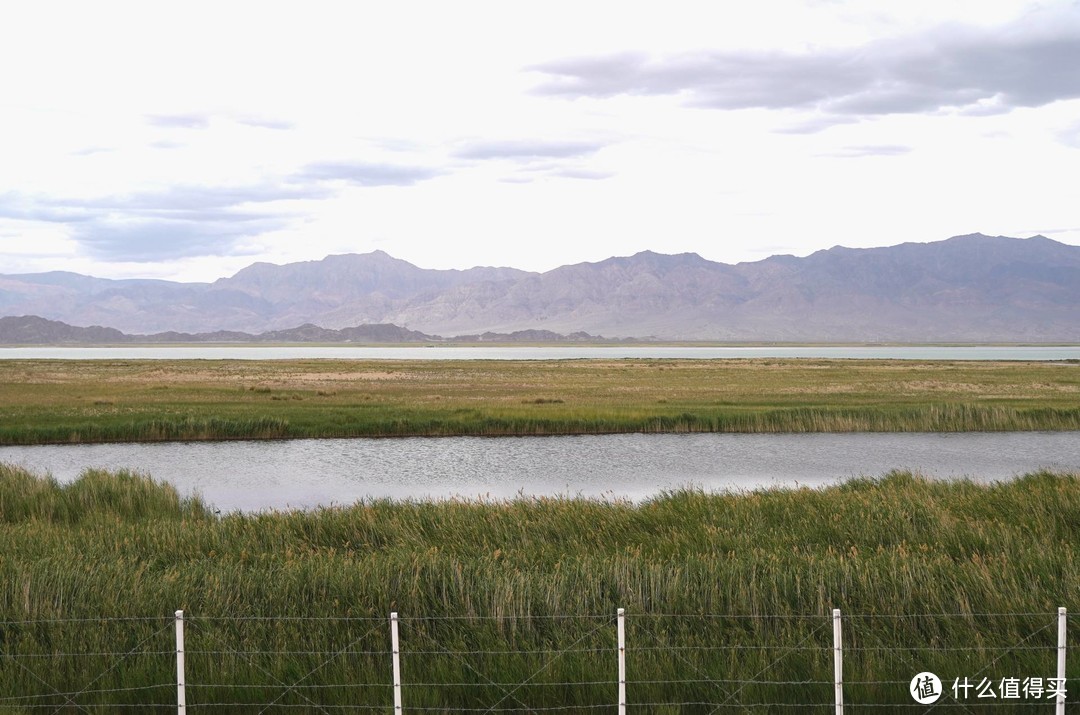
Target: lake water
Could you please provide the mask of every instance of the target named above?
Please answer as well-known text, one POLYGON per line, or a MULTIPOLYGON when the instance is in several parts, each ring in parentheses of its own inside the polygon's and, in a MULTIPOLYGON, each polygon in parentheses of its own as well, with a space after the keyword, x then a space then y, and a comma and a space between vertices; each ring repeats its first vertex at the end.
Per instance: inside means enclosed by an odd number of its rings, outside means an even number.
POLYGON ((0 459, 69 481, 87 467, 131 468, 176 485, 184 494, 198 492, 223 511, 298 508, 347 504, 363 498, 441 498, 456 497, 502 499, 518 496, 559 495, 638 500, 690 485, 710 491, 751 489, 761 487, 833 484, 857 476, 880 476, 893 469, 911 469, 938 479, 969 477, 984 481, 1002 480, 1042 468, 1080 472, 1080 432, 1015 432, 1011 433, 929 433, 624 435, 489 438, 475 437, 312 440, 0 447, 0 459))
POLYGON ((790 358, 903 359, 928 360, 1080 360, 1080 346, 711 346, 569 346, 451 347, 265 346, 235 346, 107 347, 0 347, 0 359, 238 359, 253 360, 331 358, 335 359, 452 360, 519 360, 655 358, 659 359, 790 358))

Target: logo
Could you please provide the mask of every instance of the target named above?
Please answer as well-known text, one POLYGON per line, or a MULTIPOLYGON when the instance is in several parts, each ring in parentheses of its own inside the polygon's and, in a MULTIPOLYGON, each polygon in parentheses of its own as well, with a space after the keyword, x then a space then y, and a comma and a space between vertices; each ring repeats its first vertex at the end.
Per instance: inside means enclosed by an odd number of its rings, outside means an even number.
POLYGON ((936 702, 942 695, 942 684, 940 679, 934 673, 928 672, 921 672, 912 679, 909 687, 909 691, 916 702, 920 704, 931 704, 936 702))

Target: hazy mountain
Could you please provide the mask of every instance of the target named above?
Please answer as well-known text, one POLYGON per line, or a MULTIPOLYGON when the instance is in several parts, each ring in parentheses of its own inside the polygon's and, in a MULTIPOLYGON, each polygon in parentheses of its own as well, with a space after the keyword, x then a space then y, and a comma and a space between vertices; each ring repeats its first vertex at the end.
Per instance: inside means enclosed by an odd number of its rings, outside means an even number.
POLYGON ((580 331, 614 337, 715 340, 872 341, 1080 341, 1080 249, 1041 237, 1018 239, 974 234, 941 241, 870 249, 831 248, 806 257, 776 256, 761 261, 731 265, 709 261, 695 254, 666 255, 651 252, 562 267, 540 274, 505 268, 475 268, 463 271, 424 270, 379 251, 286 265, 256 264, 212 284, 187 284, 162 281, 112 281, 64 273, 0 276, 0 314, 34 314, 69 323, 107 325, 129 333, 238 331, 263 332, 309 323, 308 332, 368 324, 394 324, 429 336, 547 331, 563 335, 580 331))
POLYGON ((734 314, 730 326, 734 335, 769 331, 774 337, 802 339, 821 334, 837 340, 965 340, 969 341, 1080 340, 1080 249, 1041 237, 1018 239, 973 234, 927 244, 910 243, 888 248, 863 249, 833 248, 801 259, 778 257, 739 266, 751 280, 751 293, 734 314))
POLYGON ((292 326, 309 321, 331 328, 378 322, 382 322, 400 306, 411 300, 421 301, 453 287, 480 282, 514 280, 533 274, 514 269, 479 267, 466 270, 435 270, 423 269, 379 251, 366 254, 334 255, 321 260, 282 265, 255 263, 231 277, 218 280, 209 288, 212 296, 229 296, 235 305, 237 296, 249 297, 252 311, 250 325, 259 329, 292 326))
POLYGON ((36 316, 10 316, 0 318, 0 345, 117 344, 206 343, 406 343, 487 342, 604 342, 604 338, 580 332, 569 335, 563 335, 548 331, 526 330, 507 334, 487 332, 481 335, 470 335, 447 338, 406 329, 392 324, 368 324, 336 329, 329 329, 311 324, 305 324, 294 328, 264 332, 256 335, 235 331, 218 331, 195 334, 173 331, 150 334, 126 334, 114 329, 98 326, 78 327, 36 316))
POLYGON ((118 330, 99 326, 79 327, 34 316, 9 316, 0 318, 0 344, 16 345, 23 344, 105 343, 112 344, 126 341, 126 336, 118 330))
POLYGON ((505 331, 535 328, 564 332, 579 330, 616 336, 710 339, 711 324, 741 300, 748 283, 735 266, 707 261, 696 254, 667 255, 644 251, 631 257, 611 258, 601 262, 570 265, 515 281, 461 286, 426 301, 414 301, 394 314, 394 321, 424 330, 436 324, 447 333, 483 329, 505 331))
POLYGON ((464 285, 426 301, 414 302, 386 318, 422 330, 461 332, 479 325, 495 330, 517 330, 536 327, 562 332, 581 330, 613 336, 654 336, 670 339, 830 341, 967 341, 1080 340, 1080 249, 1041 237, 1016 239, 975 234, 933 243, 870 249, 831 248, 804 258, 778 256, 756 262, 730 265, 708 261, 695 254, 662 255, 649 252, 587 264, 567 266, 509 283, 464 285))
POLYGON ((0 276, 0 315, 35 315, 79 325, 94 324, 107 325, 129 333, 146 334, 165 331, 202 332, 220 330, 255 332, 290 328, 308 322, 331 328, 386 322, 385 316, 411 299, 421 300, 452 287, 472 282, 511 280, 534 274, 510 268, 474 268, 467 270, 427 270, 379 252, 331 256, 322 260, 281 265, 257 263, 213 283, 184 283, 156 280, 107 280, 60 272, 0 276))
POLYGON ((208 283, 181 283, 157 280, 109 280, 62 272, 51 272, 38 274, 0 275, 0 312, 7 315, 34 315, 81 325, 105 325, 122 330, 145 331, 172 329, 199 329, 199 315, 210 317, 210 329, 218 327, 232 308, 228 300, 214 301, 207 293, 208 283))

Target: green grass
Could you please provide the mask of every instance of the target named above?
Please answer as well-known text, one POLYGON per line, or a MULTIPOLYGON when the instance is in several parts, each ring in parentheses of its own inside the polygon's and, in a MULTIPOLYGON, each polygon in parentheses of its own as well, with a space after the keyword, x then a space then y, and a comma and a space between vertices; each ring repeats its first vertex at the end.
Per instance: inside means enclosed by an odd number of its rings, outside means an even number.
MULTIPOLYGON (((491 706, 506 693, 495 684, 531 681, 499 707, 584 705, 614 698, 614 612, 626 608, 630 702, 723 702, 742 708, 756 702, 829 703, 832 695, 831 608, 845 613, 847 703, 907 704, 906 681, 922 669, 943 675, 1053 676, 1056 607, 1080 607, 1080 475, 1036 473, 1006 483, 932 482, 902 472, 825 489, 770 490, 729 495, 679 490, 640 504, 545 497, 493 503, 377 501, 318 511, 215 515, 211 507, 142 476, 89 471, 69 486, 5 465, 0 470, 0 712, 20 712, 2 697, 139 687, 146 690, 81 695, 69 712, 109 712, 108 702, 172 703, 172 612, 179 608, 188 614, 189 703, 195 712, 260 712, 234 703, 278 701, 298 712, 320 712, 303 697, 331 705, 389 704, 388 612, 400 612, 406 707, 446 710, 491 706), (716 680, 822 681, 816 685, 736 685, 716 680), (89 659, 64 655, 88 651, 119 654, 89 659), (288 691, 281 685, 305 678, 306 689, 288 691), (602 684, 575 688, 556 684, 585 680, 602 684), (194 708, 210 701, 235 705, 194 708)), ((1070 692, 1080 689, 1078 660, 1070 653, 1070 692)), ((656 708, 638 711, 708 713, 713 707, 656 708)))
POLYGON ((521 435, 644 432, 989 431, 1080 429, 1080 364, 857 360, 755 360, 420 361, 0 361, 0 444, 180 440, 429 435, 521 435))

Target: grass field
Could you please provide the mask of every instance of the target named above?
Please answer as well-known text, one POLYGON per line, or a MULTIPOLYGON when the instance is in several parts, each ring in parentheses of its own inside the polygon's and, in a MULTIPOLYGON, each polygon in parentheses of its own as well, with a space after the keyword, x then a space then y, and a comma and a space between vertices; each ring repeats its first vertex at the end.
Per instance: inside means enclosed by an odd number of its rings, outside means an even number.
POLYGON ((0 363, 0 444, 162 440, 429 435, 509 435, 628 432, 736 432, 1080 430, 1080 364, 857 360, 625 360, 561 361, 89 361, 5 360, 0 363))
MULTIPOLYGON (((171 613, 184 608, 190 620, 187 648, 192 712, 256 712, 276 698, 292 712, 320 712, 305 697, 333 707, 389 702, 388 612, 401 613, 405 684, 408 707, 450 711, 492 705, 506 691, 493 683, 531 681, 500 707, 582 706, 614 697, 614 609, 626 608, 630 702, 727 702, 724 708, 697 706, 636 708, 637 712, 678 713, 741 712, 752 703, 828 704, 832 696, 831 608, 845 613, 847 703, 908 704, 907 681, 923 668, 943 675, 1054 676, 1057 607, 1080 608, 1080 475, 1035 474, 1003 484, 934 483, 901 473, 836 487, 717 495, 679 491, 640 504, 564 499, 526 499, 502 503, 380 501, 320 511, 216 515, 204 505, 142 476, 88 472, 69 486, 0 465, 0 712, 39 712, 14 706, 12 698, 37 695, 50 712, 112 712, 100 703, 174 704, 171 613), (39 694, 83 691, 77 709, 39 694), (283 684, 303 679, 304 688, 285 692, 283 684), (573 688, 556 684, 583 681, 603 684, 573 688), (735 686, 741 680, 781 682, 735 686)), ((1070 653, 1070 693, 1080 688, 1080 659, 1070 653)), ((1032 703, 993 712, 1034 712, 1032 703)))
MULTIPOLYGON (((649 713, 743 712, 754 703, 771 702, 780 713, 832 702, 831 608, 846 614, 845 696, 850 704, 908 705, 907 679, 924 669, 947 675, 1053 676, 1056 607, 1080 608, 1080 475, 1034 474, 1006 484, 932 483, 904 473, 827 488, 717 495, 680 491, 639 504, 554 498, 497 503, 380 501, 308 512, 215 515, 212 509, 144 476, 88 472, 70 486, 0 464, 0 713, 142 711, 174 704, 171 613, 182 608, 188 615, 189 704, 199 713, 262 713, 269 702, 299 713, 389 703, 387 613, 400 612, 408 708, 450 713, 469 708, 581 708, 613 701, 614 612, 626 608, 631 703, 649 713)), ((0 361, 0 443, 427 435, 483 435, 702 431, 706 432, 1080 430, 1080 364, 755 359, 751 360, 415 361, 0 361)), ((1080 660, 1070 655, 1070 692, 1080 692, 1080 660)), ((1028 703, 994 712, 1031 712, 1028 703)))

